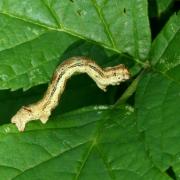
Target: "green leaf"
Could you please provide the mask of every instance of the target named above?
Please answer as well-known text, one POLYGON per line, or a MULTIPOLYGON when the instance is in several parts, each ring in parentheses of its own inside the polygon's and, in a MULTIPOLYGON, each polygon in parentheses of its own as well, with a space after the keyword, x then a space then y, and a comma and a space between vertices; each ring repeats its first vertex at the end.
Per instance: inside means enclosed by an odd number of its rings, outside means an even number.
POLYGON ((177 71, 179 67, 180 61, 179 40, 180 42, 180 13, 173 15, 168 22, 156 39, 154 40, 150 54, 150 58, 152 65, 154 65, 157 70, 172 77, 172 78, 176 78, 176 77, 172 75, 179 71, 177 71))
POLYGON ((150 48, 150 32, 147 14, 147 3, 145 0, 141 0, 137 2, 133 0, 129 1, 99 1, 91 0, 83 1, 59 0, 53 1, 43 0, 32 1, 28 0, 24 1, 18 0, 15 2, 12 0, 2 0, 0 3, 0 21, 1 25, 0 36, 0 89, 10 89, 15 90, 21 88, 27 89, 36 85, 48 82, 56 66, 59 62, 58 58, 62 56, 67 49, 71 45, 80 38, 87 40, 112 50, 113 52, 120 53, 128 53, 134 57, 134 60, 140 63, 140 60, 146 59, 150 48))
POLYGON ((149 0, 149 6, 150 16, 153 17, 157 17, 155 16, 159 17, 168 10, 169 10, 169 9, 172 5, 174 1, 175 0, 149 0))
POLYGON ((177 51, 179 47, 178 44, 180 36, 180 13, 176 14, 174 14, 167 23, 158 36, 153 42, 150 54, 150 59, 152 63, 152 65, 155 65, 156 64, 157 69, 163 71, 161 72, 165 72, 174 67, 178 65, 179 51, 177 51))
POLYGON ((177 175, 177 178, 179 173, 178 169, 180 168, 179 164, 180 160, 179 156, 180 152, 180 140, 179 142, 180 134, 179 114, 180 100, 180 82, 179 84, 180 76, 180 65, 179 61, 180 57, 179 45, 180 35, 180 18, 179 14, 174 14, 170 19, 166 25, 158 36, 154 41, 151 53, 151 61, 153 66, 151 72, 146 73, 146 74, 140 83, 136 95, 136 108, 138 128, 140 132, 144 133, 145 142, 145 146, 153 162, 163 171, 167 169, 171 166, 177 175))
POLYGON ((94 106, 94 107, 82 109, 63 115, 55 117, 45 125, 38 123, 30 123, 24 133, 18 133, 13 125, 5 125, 0 128, 0 142, 1 146, 0 153, 0 169, 2 180, 11 179, 37 179, 101 179, 131 179, 131 178, 139 180, 148 179, 166 180, 170 179, 167 175, 158 170, 152 162, 145 149, 143 134, 138 132, 136 126, 135 115, 133 112, 133 108, 127 106, 124 108, 112 110, 105 106, 94 106))
MULTIPOLYGON (((108 93, 102 93, 87 75, 82 75, 74 77, 68 82, 66 91, 61 98, 60 105, 52 114, 48 122, 44 125, 37 121, 28 123, 26 130, 22 133, 18 132, 14 124, 0 125, 0 179, 6 180, 13 179, 61 179, 65 180, 74 179, 106 179, 133 179, 141 180, 148 179, 163 180, 178 179, 180 175, 180 131, 179 118, 180 96, 180 53, 179 49, 180 35, 180 13, 174 13, 153 42, 151 49, 150 34, 146 0, 113 1, 101 0, 88 0, 84 1, 76 0, 41 0, 33 1, 27 0, 23 1, 17 0, 0 0, 0 89, 8 89, 15 90, 21 88, 26 90, 32 87, 49 81, 56 66, 65 59, 74 56, 87 56, 93 59, 103 67, 116 65, 122 63, 128 67, 132 75, 131 80, 118 87, 110 87, 108 93), (98 105, 99 104, 114 104, 121 95, 119 107, 98 105), (92 106, 73 111, 71 110, 88 105, 92 106), (139 76, 138 73, 142 70, 142 66, 145 68, 139 76), (134 99, 133 93, 136 92, 134 99)), ((21 90, 14 92, 6 90, 0 92, 0 117, 1 123, 9 122, 12 115, 20 106, 34 102, 42 96, 47 86, 34 87, 26 92, 21 90)), ((158 1, 161 13, 167 10, 169 1, 158 1)), ((155 31, 151 26, 151 32, 155 31)))
POLYGON ((1 58, 0 67, 0 79, 1 89, 5 89, 10 88, 14 90, 21 88, 27 89, 38 84, 41 84, 48 81, 52 75, 55 68, 59 62, 58 61, 59 53, 63 53, 71 42, 72 44, 74 40, 65 34, 58 32, 52 32, 50 33, 46 33, 34 40, 29 43, 22 44, 11 49, 5 50, 0 53, 0 60, 1 58))
POLYGON ((173 166, 174 162, 176 158, 176 154, 180 153, 180 143, 179 139, 180 135, 179 114, 180 96, 179 91, 180 93, 180 86, 178 83, 174 83, 174 81, 167 78, 161 74, 157 73, 150 73, 145 76, 141 82, 137 91, 136 98, 136 105, 137 115, 138 129, 145 134, 146 147, 148 150, 151 157, 153 161, 158 167, 164 171, 170 166, 173 166))

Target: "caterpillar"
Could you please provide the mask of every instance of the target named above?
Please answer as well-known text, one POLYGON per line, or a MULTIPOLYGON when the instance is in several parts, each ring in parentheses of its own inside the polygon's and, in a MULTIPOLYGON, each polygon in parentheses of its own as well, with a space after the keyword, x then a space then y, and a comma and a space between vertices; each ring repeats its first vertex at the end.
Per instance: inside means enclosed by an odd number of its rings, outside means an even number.
POLYGON ((63 62, 63 63, 59 65, 55 71, 51 81, 42 99, 35 103, 26 106, 22 106, 12 118, 10 121, 16 125, 19 131, 24 131, 26 124, 30 121, 35 120, 39 120, 43 123, 46 123, 53 109, 57 106, 62 94, 65 89, 66 83, 69 78, 73 75, 79 73, 87 73, 95 82, 98 87, 104 91, 106 91, 106 87, 109 85, 118 85, 122 82, 130 78, 130 74, 127 68, 122 64, 117 65, 113 67, 102 68, 89 58, 83 57, 71 57, 63 62))

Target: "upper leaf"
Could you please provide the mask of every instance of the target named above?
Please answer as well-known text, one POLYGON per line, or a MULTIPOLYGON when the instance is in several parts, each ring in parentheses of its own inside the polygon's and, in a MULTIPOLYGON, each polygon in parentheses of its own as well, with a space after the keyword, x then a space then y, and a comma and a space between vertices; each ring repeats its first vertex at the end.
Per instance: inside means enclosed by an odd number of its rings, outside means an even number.
POLYGON ((150 46, 150 33, 147 12, 147 4, 146 0, 141 0, 137 1, 133 0, 129 1, 107 1, 103 0, 99 1, 93 0, 82 1, 78 0, 74 1, 68 0, 45 1, 40 0, 34 1, 27 0, 23 1, 19 0, 15 2, 12 0, 2 0, 0 3, 0 20, 1 24, 0 31, 0 88, 5 89, 9 88, 14 89, 22 88, 26 89, 38 84, 47 82, 59 61, 58 58, 62 56, 66 49, 79 38, 94 42, 117 53, 128 53, 136 59, 143 60, 147 58, 150 46))

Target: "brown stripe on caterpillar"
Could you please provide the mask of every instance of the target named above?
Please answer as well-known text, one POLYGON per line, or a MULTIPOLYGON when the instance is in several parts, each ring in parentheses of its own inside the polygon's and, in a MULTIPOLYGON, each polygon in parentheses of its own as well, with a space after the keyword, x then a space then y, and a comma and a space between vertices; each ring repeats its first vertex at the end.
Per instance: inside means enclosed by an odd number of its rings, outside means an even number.
POLYGON ((22 106, 23 109, 31 113, 33 111, 31 109, 25 106, 22 106))
POLYGON ((51 80, 51 85, 53 82, 54 86, 48 98, 46 103, 43 105, 42 110, 44 110, 49 103, 49 101, 55 92, 57 88, 57 85, 61 77, 64 75, 65 71, 63 71, 63 72, 59 74, 55 74, 52 81, 51 80))
POLYGON ((97 68, 95 68, 97 67, 89 64, 88 66, 95 71, 98 72, 101 77, 105 76, 104 75, 104 73, 100 70, 97 68))

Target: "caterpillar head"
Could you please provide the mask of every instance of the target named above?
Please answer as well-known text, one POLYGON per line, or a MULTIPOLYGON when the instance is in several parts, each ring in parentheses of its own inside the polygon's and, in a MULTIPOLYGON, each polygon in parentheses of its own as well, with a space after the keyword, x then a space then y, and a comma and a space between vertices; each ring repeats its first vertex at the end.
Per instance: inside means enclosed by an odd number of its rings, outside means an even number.
POLYGON ((130 78, 130 74, 127 68, 124 68, 126 67, 122 64, 112 67, 109 67, 104 70, 106 70, 109 81, 112 85, 119 85, 120 83, 125 81, 129 79, 130 78))

